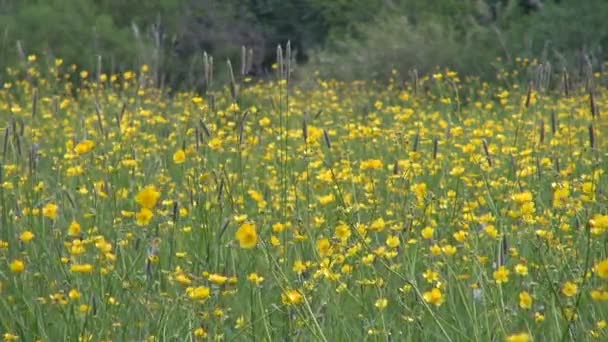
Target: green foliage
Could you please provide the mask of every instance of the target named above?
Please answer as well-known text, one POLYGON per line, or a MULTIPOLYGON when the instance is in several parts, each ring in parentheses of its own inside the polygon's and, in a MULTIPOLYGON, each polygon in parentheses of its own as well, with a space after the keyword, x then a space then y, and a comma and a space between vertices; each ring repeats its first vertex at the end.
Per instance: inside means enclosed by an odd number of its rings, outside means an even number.
POLYGON ((129 63, 131 36, 127 29, 116 27, 112 16, 99 12, 92 2, 76 0, 53 0, 44 2, 30 1, 24 1, 13 7, 10 13, 5 12, 0 18, 0 27, 5 37, 2 48, 3 52, 3 59, 7 65, 14 63, 18 57, 16 46, 19 41, 25 53, 43 53, 47 55, 60 57, 71 63, 75 63, 87 68, 94 68, 98 54, 107 58, 109 54, 115 60, 125 64, 129 63))
POLYGON ((580 49, 600 60, 606 57, 605 47, 608 46, 608 23, 605 19, 608 14, 608 2, 600 0, 591 0, 582 2, 566 1, 560 4, 547 5, 540 11, 532 16, 525 16, 512 22, 508 30, 510 41, 515 51, 521 51, 526 53, 530 56, 541 53, 547 48, 549 56, 556 53, 560 54, 571 55, 580 49))
POLYGON ((608 13, 608 3, 598 0, 591 0, 583 3, 565 2, 543 2, 543 6, 527 15, 516 1, 489 2, 479 1, 433 1, 403 0, 399 4, 403 10, 385 12, 371 24, 360 28, 358 36, 332 42, 334 49, 319 51, 312 66, 341 79, 389 77, 392 68, 404 72, 415 69, 422 73, 431 72, 436 66, 449 67, 465 74, 475 74, 484 77, 491 77, 506 64, 511 66, 517 57, 535 58, 551 62, 561 68, 580 70, 581 56, 588 55, 596 67, 607 58, 602 46, 608 45, 608 27, 603 14, 608 13))
POLYGON ((510 65, 516 56, 536 57, 556 62, 561 66, 580 66, 582 50, 596 64, 606 57, 602 46, 608 45, 608 24, 604 19, 608 4, 600 0, 584 1, 448 0, 248 0, 152 0, 146 1, 124 0, 25 0, 21 1, 0 1, 0 66, 2 70, 31 54, 62 58, 68 65, 73 63, 90 70, 97 69, 98 56, 102 57, 102 66, 106 73, 138 68, 143 63, 150 65, 157 84, 175 87, 201 87, 202 55, 204 51, 214 56, 219 77, 226 77, 222 70, 226 60, 240 61, 241 45, 254 50, 253 74, 266 76, 275 60, 277 45, 291 41, 299 64, 309 64, 339 78, 374 77, 389 75, 390 69, 430 71, 437 66, 448 66, 463 73, 493 75, 497 56, 510 65))

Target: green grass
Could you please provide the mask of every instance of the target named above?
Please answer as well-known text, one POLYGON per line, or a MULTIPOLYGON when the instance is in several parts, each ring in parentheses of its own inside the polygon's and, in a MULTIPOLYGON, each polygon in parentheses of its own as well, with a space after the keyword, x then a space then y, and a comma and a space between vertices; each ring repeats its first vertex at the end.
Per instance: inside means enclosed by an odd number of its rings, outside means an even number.
POLYGON ((121 341, 158 340, 421 340, 442 341, 589 340, 606 338, 606 268, 594 268, 607 256, 606 139, 607 129, 605 75, 597 74, 592 98, 581 85, 565 95, 556 90, 541 91, 523 86, 482 85, 449 72, 421 78, 414 89, 412 85, 317 80, 314 86, 300 87, 284 81, 235 80, 241 94, 231 94, 228 87, 210 89, 207 94, 179 93, 170 96, 147 85, 147 72, 108 75, 97 81, 59 63, 47 69, 33 62, 22 68, 16 68, 0 93, 2 140, 0 203, 0 330, 5 339, 121 341), (522 291, 532 296, 531 306, 519 302, 522 291), (81 86, 73 86, 68 75, 81 77, 81 86), (576 285, 576 291, 563 291, 568 281, 576 285))

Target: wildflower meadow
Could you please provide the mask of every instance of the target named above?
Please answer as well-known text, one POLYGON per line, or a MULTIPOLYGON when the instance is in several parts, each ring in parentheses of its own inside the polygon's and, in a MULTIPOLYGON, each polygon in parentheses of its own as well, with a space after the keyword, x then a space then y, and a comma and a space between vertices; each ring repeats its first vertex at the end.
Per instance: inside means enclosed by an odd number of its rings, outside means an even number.
POLYGON ((310 82, 296 82, 289 60, 280 48, 274 76, 260 81, 231 69, 227 83, 213 80, 212 64, 205 60, 205 92, 172 92, 152 85, 150 67, 114 74, 87 72, 60 60, 43 60, 33 55, 9 71, 0 91, 0 335, 5 341, 575 341, 608 340, 608 93, 606 73, 592 71, 583 78, 546 70, 536 60, 518 59, 518 68, 500 71, 499 81, 491 84, 441 68, 427 76, 394 72, 390 82, 359 81, 340 82, 313 75, 310 82))

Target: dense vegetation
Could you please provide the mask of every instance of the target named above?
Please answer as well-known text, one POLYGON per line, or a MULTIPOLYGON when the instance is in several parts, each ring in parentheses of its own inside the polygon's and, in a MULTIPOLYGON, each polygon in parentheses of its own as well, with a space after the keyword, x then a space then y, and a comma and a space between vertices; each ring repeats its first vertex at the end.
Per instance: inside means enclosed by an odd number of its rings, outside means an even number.
POLYGON ((246 340, 347 341, 376 340, 457 341, 608 340, 608 140, 608 55, 608 1, 475 0, 273 0, 227 1, 163 0, 0 0, 0 335, 4 341, 158 341, 246 340))
POLYGON ((314 59, 314 67, 343 79, 388 77, 391 68, 405 73, 416 68, 422 75, 438 65, 449 66, 463 74, 475 74, 489 79, 505 66, 513 67, 516 57, 537 58, 544 62, 551 61, 557 70, 565 66, 575 71, 588 62, 599 68, 599 61, 605 60, 606 52, 600 47, 608 45, 608 3, 602 0, 575 1, 571 0, 359 0, 352 1, 296 0, 205 1, 183 0, 151 0, 147 1, 121 0, 0 0, 0 68, 12 65, 33 53, 50 62, 58 57, 92 71, 100 65, 105 72, 111 73, 135 68, 145 63, 151 67, 156 83, 174 86, 202 88, 201 74, 204 50, 215 57, 217 68, 224 68, 226 59, 238 60, 242 45, 253 50, 251 74, 267 75, 275 58, 275 48, 277 44, 292 40, 296 58, 301 65, 314 59))
POLYGON ((1 151, 0 160, 0 332, 5 341, 139 341, 264 340, 339 341, 384 340, 453 341, 607 340, 608 336, 608 197, 607 156, 608 108, 607 75, 597 71, 578 83, 566 75, 542 73, 530 84, 517 83, 518 75, 542 68, 537 62, 521 59, 516 69, 499 71, 508 87, 480 82, 448 70, 409 82, 341 82, 319 78, 303 87, 289 83, 288 50, 280 53, 276 78, 258 82, 237 74, 226 88, 217 83, 203 94, 178 92, 170 96, 153 86, 151 69, 144 65, 139 72, 94 75, 56 60, 49 67, 31 54, 23 67, 12 68, 0 92, 1 151))

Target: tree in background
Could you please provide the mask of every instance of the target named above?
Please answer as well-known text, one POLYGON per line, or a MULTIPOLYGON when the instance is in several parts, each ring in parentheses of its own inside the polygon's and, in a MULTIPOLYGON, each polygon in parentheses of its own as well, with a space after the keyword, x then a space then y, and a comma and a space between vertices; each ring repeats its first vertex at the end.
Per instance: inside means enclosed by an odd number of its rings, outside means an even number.
POLYGON ((73 63, 90 70, 95 70, 101 57, 103 71, 112 72, 135 68, 144 63, 151 67, 159 85, 174 87, 201 87, 202 55, 204 51, 214 56, 219 70, 227 59, 238 61, 242 45, 254 50, 253 71, 258 76, 268 74, 275 57, 276 46, 291 40, 299 63, 304 64, 312 60, 315 66, 340 78, 381 77, 393 68, 405 71, 416 68, 423 73, 438 65, 448 66, 464 73, 493 75, 497 56, 504 62, 511 62, 514 56, 543 57, 566 65, 573 55, 584 51, 593 61, 605 59, 604 47, 608 44, 607 3, 601 0, 574 1, 504 0, 252 0, 245 1, 231 0, 0 0, 0 67, 14 65, 26 55, 34 53, 47 58, 61 57, 68 64, 73 63))

